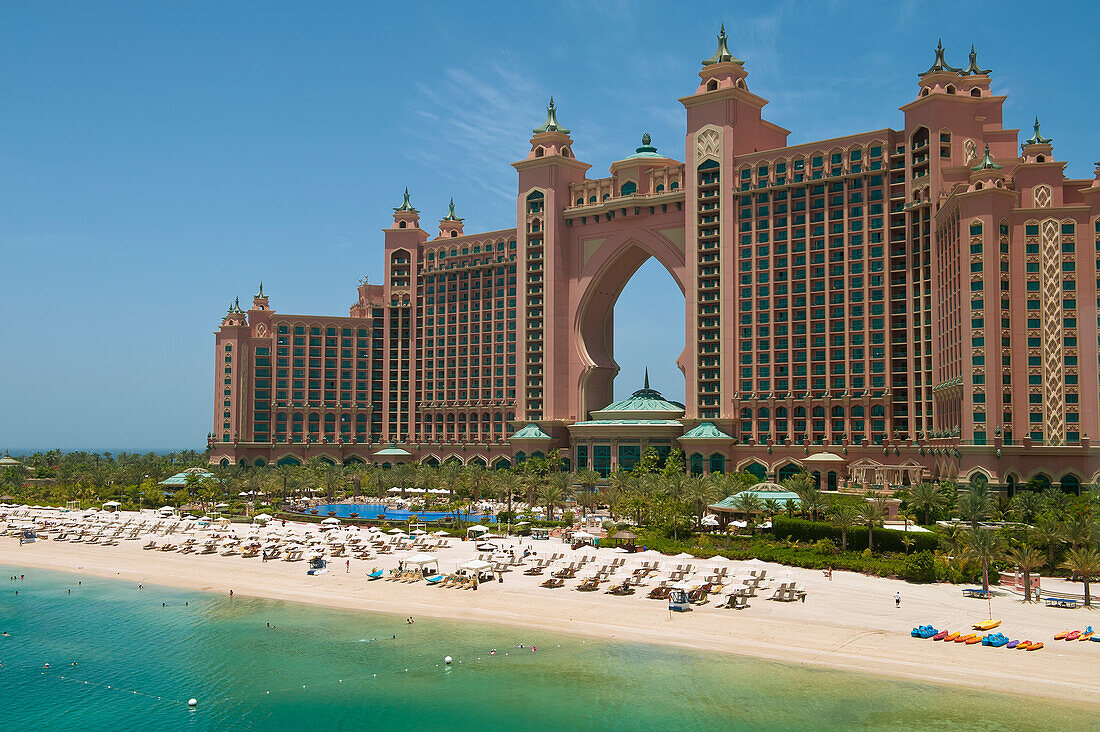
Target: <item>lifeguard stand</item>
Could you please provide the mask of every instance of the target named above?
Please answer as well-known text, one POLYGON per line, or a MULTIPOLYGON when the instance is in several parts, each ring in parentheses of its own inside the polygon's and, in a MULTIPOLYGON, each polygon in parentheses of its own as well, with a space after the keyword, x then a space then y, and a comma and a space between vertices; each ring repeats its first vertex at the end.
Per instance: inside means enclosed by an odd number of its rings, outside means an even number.
POLYGON ((689 598, 689 594, 687 589, 679 588, 674 588, 670 591, 669 598, 669 607, 670 611, 682 612, 691 611, 692 607, 689 598))

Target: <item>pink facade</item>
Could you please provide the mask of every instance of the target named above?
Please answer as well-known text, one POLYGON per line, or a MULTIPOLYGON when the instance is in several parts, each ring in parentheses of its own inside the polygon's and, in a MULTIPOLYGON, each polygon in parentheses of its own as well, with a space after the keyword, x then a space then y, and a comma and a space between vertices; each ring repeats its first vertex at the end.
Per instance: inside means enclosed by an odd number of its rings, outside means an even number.
MULTIPOLYGON (((967 70, 947 66, 942 46, 902 110, 905 126, 787 147, 788 131, 762 117, 767 100, 749 91, 746 67, 728 52, 724 32, 693 93, 683 97, 687 129, 682 161, 658 153, 647 138, 603 178, 590 178, 552 102, 518 171, 517 228, 468 235, 452 208, 435 237, 423 230, 407 196, 384 235, 387 272, 384 285, 361 285, 348 317, 291 316, 272 312, 261 290, 246 313, 235 307, 225 316, 216 338, 217 415, 211 441, 212 461, 263 463, 324 457, 333 461, 400 461, 374 453, 397 446, 412 461, 510 464, 520 457, 559 448, 573 468, 592 467, 592 451, 604 438, 570 428, 609 404, 618 367, 613 356, 613 306, 627 281, 649 256, 663 263, 685 294, 686 344, 678 361, 687 382, 681 437, 669 438, 667 423, 652 435, 656 447, 682 446, 695 471, 751 469, 774 479, 804 467, 819 473, 825 486, 900 484, 923 478, 971 479, 979 473, 1009 491, 1039 474, 1070 489, 1098 478, 1100 453, 1089 440, 1098 433, 1097 279, 1100 273, 1100 179, 1070 181, 1039 128, 1020 146, 1017 131, 1002 125, 1002 103, 972 52, 967 70)), ((633 427, 630 437, 606 437, 612 468, 625 467, 649 438, 633 427)))

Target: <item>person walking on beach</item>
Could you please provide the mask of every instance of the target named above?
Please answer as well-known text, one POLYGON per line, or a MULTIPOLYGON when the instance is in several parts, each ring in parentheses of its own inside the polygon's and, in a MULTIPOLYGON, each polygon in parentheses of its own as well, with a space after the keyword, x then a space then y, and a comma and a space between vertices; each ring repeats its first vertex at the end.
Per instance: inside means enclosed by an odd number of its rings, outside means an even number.
POLYGON ((896 608, 900 609, 900 607, 901 597, 900 592, 896 592, 894 596, 895 606, 896 608))
POLYGON ((346 573, 350 573, 350 560, 346 560, 346 573))

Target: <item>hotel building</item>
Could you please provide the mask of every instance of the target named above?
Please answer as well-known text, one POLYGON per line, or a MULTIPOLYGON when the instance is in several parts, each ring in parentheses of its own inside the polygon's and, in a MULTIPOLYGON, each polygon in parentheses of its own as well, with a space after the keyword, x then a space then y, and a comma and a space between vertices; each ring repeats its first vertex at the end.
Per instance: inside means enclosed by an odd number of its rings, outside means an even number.
POLYGON ((1003 103, 972 49, 966 68, 949 66, 941 44, 903 107, 902 129, 881 129, 789 146, 787 130, 762 115, 768 100, 750 91, 745 64, 730 53, 723 29, 714 55, 702 62, 697 87, 683 98, 687 130, 681 161, 659 152, 648 137, 600 178, 590 177, 552 100, 517 170, 516 228, 467 234, 453 204, 434 235, 425 230, 407 192, 384 235, 385 282, 361 284, 347 317, 275 313, 261 287, 247 312, 235 303, 215 335, 215 426, 210 436, 211 462, 257 464, 325 459, 337 463, 459 462, 502 468, 557 449, 571 469, 628 470, 649 445, 663 455, 680 446, 693 473, 747 470, 774 481, 807 468, 828 488, 900 485, 926 479, 984 480, 1010 493, 1034 478, 1075 491, 1100 473, 1097 328, 1100 267, 1100 179, 1068 180, 1037 120, 1027 139, 1003 125, 1003 103), (646 385, 630 398, 613 404, 613 306, 631 275, 652 256, 668 270, 685 296, 686 343, 678 362, 686 381, 686 404, 671 403, 646 385))

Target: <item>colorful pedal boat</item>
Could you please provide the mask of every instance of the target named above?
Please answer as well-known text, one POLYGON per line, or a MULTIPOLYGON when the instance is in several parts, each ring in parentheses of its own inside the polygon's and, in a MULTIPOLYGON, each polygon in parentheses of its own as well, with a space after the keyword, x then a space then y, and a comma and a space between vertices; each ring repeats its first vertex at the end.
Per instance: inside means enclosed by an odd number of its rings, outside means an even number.
POLYGON ((972 625, 972 629, 976 630, 987 631, 997 627, 1003 622, 999 620, 992 620, 983 621, 972 625))
POLYGON ((962 632, 952 632, 947 635, 943 640, 946 642, 952 642, 958 639, 962 632))
POLYGON ((1013 649, 1020 645, 1021 641, 1019 640, 1012 640, 1007 643, 1006 648, 1011 649, 1013 649))
POLYGON ((1027 650, 1033 643, 1029 640, 1023 640, 1015 647, 1019 650, 1027 650))
POLYGON ((970 634, 962 635, 955 639, 955 643, 966 643, 973 638, 978 638, 977 634, 971 633, 970 634))
POLYGON ((1034 651, 1042 649, 1045 645, 1041 642, 1036 642, 1038 643, 1031 644, 1026 650, 1030 651, 1034 651))
POLYGON ((1066 630, 1056 634, 1055 633, 1054 640, 1064 640, 1073 630, 1066 630))
POLYGON ((1072 641, 1076 640, 1080 636, 1082 631, 1076 630, 1065 636, 1064 640, 1068 641, 1072 641))
POLYGON ((998 648, 1004 646, 1009 643, 1009 639, 1001 633, 994 633, 996 634, 991 634, 982 639, 982 644, 984 645, 998 648))
POLYGON ((911 636, 926 639, 930 638, 940 632, 931 625, 923 625, 912 629, 911 636))
POLYGON ((943 630, 938 633, 932 637, 932 640, 937 641, 944 640, 951 632, 947 630, 943 630))

